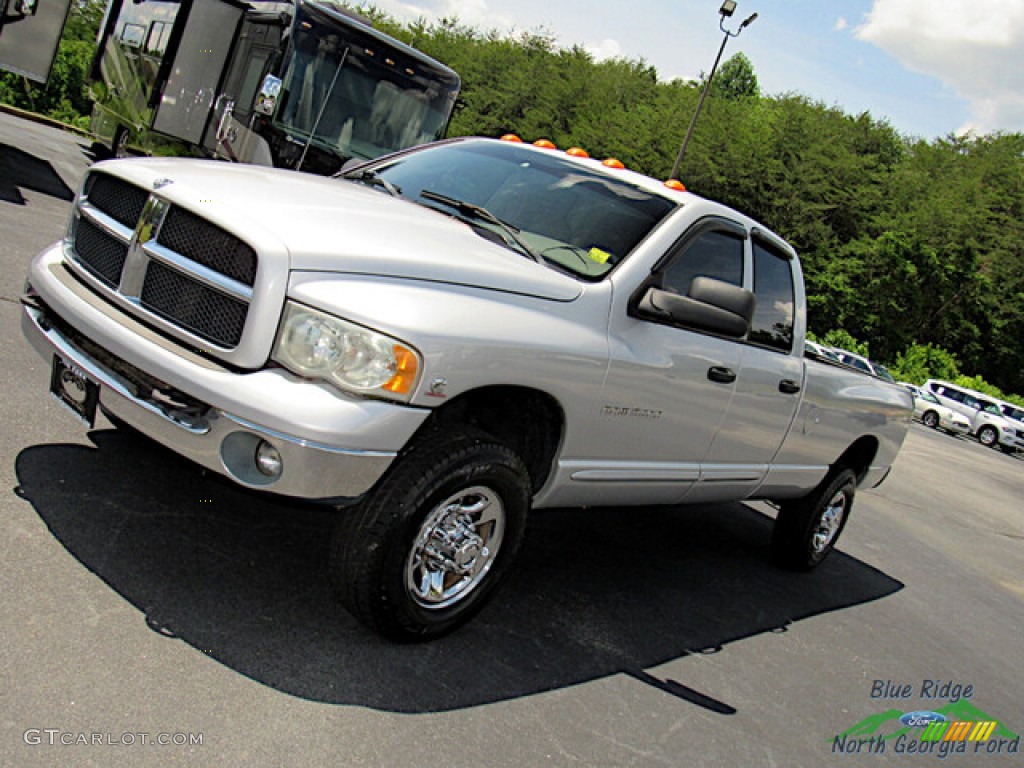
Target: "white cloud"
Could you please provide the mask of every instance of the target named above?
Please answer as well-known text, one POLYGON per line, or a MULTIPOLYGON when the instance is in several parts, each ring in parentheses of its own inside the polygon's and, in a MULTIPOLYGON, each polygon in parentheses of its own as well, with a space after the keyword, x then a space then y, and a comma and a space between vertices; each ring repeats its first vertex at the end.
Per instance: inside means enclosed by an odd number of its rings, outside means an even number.
POLYGON ((618 58, 624 56, 622 45, 617 40, 608 38, 596 43, 590 43, 585 46, 585 50, 597 61, 618 58))
POLYGON ((847 20, 843 17, 839 17, 836 22, 834 26, 834 31, 841 31, 845 30, 848 26, 847 20))
POLYGON ((990 6, 974 0, 875 0, 864 24, 856 29, 855 34, 860 39, 878 46, 911 70, 933 76, 970 103, 971 119, 968 127, 985 132, 999 130, 1024 130, 1024 68, 1020 55, 1024 45, 1024 0, 1004 0, 1001 4, 990 6))

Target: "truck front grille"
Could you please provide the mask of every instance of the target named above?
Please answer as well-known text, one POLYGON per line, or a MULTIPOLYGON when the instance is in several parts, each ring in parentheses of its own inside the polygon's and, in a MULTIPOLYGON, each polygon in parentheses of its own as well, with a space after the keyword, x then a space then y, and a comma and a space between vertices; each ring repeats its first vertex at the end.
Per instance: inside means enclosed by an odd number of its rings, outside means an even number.
POLYGON ((162 245, 185 256, 193 261, 251 287, 255 280, 257 260, 253 249, 227 232, 183 208, 173 206, 167 214, 158 239, 162 245))
POLYGON ((226 349, 234 349, 241 341, 258 269, 257 252, 242 240, 185 208, 170 204, 142 188, 98 171, 89 176, 77 205, 72 240, 72 258, 86 273, 127 303, 127 307, 146 313, 158 325, 180 330, 226 349))
POLYGON ((199 336, 227 347, 235 347, 240 340, 247 313, 246 304, 209 288, 158 262, 151 262, 148 268, 141 296, 142 305, 163 317, 184 327, 199 336))
POLYGON ((80 260, 91 272, 108 286, 116 288, 124 265, 128 249, 127 244, 98 226, 88 219, 83 219, 78 223, 75 240, 75 246, 80 260))
POLYGON ((122 225, 134 229, 136 223, 140 218, 148 196, 145 190, 125 183, 115 178, 102 174, 91 174, 86 185, 86 196, 92 205, 122 225))

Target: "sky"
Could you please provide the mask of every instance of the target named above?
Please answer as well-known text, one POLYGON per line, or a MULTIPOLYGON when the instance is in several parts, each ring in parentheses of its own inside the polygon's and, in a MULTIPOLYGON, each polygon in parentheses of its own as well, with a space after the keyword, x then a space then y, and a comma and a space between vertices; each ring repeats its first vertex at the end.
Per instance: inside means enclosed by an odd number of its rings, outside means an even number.
MULTIPOLYGON (((977 0, 739 0, 735 14, 725 26, 735 32, 741 21, 756 12, 759 17, 726 45, 723 61, 742 51, 752 62, 763 95, 798 93, 856 116, 865 111, 907 136, 930 140, 954 133, 1024 132, 1024 0, 1004 0, 990 5, 977 0)), ((511 34, 527 32, 551 35, 559 46, 581 45, 596 57, 641 60, 655 67, 661 80, 694 79, 710 70, 724 36, 719 28, 721 0, 631 0, 627 2, 556 0, 363 0, 400 20, 455 18, 468 27, 511 34)))

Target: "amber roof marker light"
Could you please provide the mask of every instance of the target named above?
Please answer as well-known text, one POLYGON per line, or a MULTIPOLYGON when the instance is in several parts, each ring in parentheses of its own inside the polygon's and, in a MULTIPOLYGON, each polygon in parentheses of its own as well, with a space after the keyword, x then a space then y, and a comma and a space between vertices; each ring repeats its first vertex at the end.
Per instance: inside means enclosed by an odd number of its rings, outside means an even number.
POLYGON ((728 41, 732 37, 736 37, 759 16, 755 12, 743 21, 735 32, 731 31, 725 27, 725 21, 734 14, 738 3, 733 0, 725 0, 720 9, 720 30, 725 34, 710 72, 704 84, 698 103, 691 120, 685 137, 670 174, 670 179, 678 179, 680 168, 693 133, 697 120, 728 41))

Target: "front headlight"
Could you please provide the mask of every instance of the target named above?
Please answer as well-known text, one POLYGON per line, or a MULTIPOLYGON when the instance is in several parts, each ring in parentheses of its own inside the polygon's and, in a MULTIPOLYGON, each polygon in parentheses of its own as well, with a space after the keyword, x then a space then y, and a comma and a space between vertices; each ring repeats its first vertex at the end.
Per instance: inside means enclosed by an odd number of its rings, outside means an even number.
POLYGON ((299 376, 329 381, 344 390, 396 399, 407 400, 415 386, 420 367, 420 359, 417 352, 400 341, 331 315, 288 301, 272 358, 299 376))

